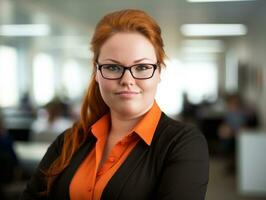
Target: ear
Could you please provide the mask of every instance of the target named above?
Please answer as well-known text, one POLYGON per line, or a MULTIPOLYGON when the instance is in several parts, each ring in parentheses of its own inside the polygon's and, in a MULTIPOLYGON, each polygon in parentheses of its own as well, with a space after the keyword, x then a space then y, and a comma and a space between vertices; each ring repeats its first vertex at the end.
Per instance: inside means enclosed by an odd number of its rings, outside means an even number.
POLYGON ((98 78, 97 73, 96 71, 95 76, 94 78, 97 83, 98 83, 98 78))
POLYGON ((162 82, 161 81, 161 71, 159 71, 158 76, 158 83, 162 82))

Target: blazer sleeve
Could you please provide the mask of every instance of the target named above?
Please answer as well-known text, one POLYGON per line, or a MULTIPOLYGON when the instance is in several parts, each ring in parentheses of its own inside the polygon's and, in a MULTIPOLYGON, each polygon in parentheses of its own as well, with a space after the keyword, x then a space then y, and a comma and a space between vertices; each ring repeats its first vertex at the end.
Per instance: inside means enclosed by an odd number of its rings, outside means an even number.
POLYGON ((41 170, 47 169, 54 160, 59 156, 63 142, 63 139, 64 133, 60 135, 59 135, 55 141, 50 145, 47 151, 42 159, 33 175, 27 184, 26 187, 23 192, 20 199, 23 200, 36 200, 47 199, 47 197, 39 194, 41 193, 39 192, 44 192, 46 189, 45 178, 41 170))
POLYGON ((164 167, 158 189, 157 198, 161 200, 174 200, 178 199, 187 200, 204 200, 207 187, 209 171, 209 162, 208 149, 207 144, 205 138, 197 129, 193 128, 188 128, 182 136, 174 141, 169 150, 167 157, 165 161, 164 167))

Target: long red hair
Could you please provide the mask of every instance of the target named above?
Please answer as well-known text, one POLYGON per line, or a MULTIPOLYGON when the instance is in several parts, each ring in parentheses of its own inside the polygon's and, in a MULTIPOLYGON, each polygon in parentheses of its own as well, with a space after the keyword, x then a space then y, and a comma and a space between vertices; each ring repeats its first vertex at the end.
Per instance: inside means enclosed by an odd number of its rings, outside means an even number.
POLYGON ((105 41, 113 35, 119 32, 136 32, 141 34, 147 38, 154 46, 158 62, 160 66, 164 65, 165 53, 163 47, 163 41, 161 37, 161 30, 156 21, 143 11, 139 10, 127 9, 108 14, 101 19, 97 25, 91 41, 91 49, 93 53, 93 71, 90 83, 82 104, 81 111, 81 119, 74 124, 72 128, 66 131, 61 154, 50 166, 44 173, 47 178, 47 189, 45 193, 48 194, 51 190, 53 183, 56 178, 69 164, 74 154, 85 141, 90 130, 91 125, 95 123, 100 118, 110 110, 103 100, 100 93, 99 87, 95 79, 96 69, 95 65, 99 56, 101 48, 105 41))

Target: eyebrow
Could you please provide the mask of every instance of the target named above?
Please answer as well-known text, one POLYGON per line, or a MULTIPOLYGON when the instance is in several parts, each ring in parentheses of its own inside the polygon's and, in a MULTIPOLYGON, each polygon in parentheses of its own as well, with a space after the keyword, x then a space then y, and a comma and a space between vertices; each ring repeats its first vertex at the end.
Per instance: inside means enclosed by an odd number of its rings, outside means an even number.
MULTIPOLYGON (((138 63, 143 61, 144 60, 148 60, 153 61, 151 59, 147 58, 143 58, 136 60, 132 63, 138 63)), ((110 61, 118 64, 122 64, 122 63, 116 60, 112 59, 103 59, 106 61, 110 61)))

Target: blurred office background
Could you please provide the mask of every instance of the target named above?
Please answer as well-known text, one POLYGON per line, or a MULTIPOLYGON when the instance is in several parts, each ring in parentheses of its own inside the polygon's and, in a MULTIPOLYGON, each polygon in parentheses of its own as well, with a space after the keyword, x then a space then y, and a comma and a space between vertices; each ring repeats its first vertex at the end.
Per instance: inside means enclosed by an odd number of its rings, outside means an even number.
POLYGON ((79 116, 80 105, 90 77, 92 64, 89 42, 97 21, 108 12, 124 8, 136 8, 145 10, 155 18, 161 26, 167 55, 167 68, 162 73, 162 79, 156 99, 163 110, 173 118, 194 124, 200 128, 208 141, 210 153, 210 180, 206 200, 247 200, 266 199, 266 41, 266 0, 162 0, 139 1, 117 0, 0 0, 0 160, 0 199, 17 199, 47 148, 57 135, 70 126, 79 116))

